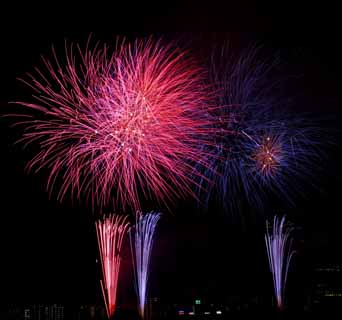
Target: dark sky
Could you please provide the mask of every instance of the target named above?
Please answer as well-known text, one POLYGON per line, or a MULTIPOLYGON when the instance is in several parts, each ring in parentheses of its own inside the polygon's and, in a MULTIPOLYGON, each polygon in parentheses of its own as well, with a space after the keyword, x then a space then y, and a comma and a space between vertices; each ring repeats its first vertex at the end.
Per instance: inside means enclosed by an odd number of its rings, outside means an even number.
MULTIPOLYGON (((0 286, 1 296, 10 302, 70 301, 93 302, 100 298, 99 277, 99 267, 96 263, 97 252, 92 213, 85 206, 66 202, 61 204, 49 198, 45 190, 46 173, 32 174, 24 171, 25 165, 30 158, 30 150, 22 150, 22 146, 13 144, 19 136, 18 131, 9 127, 9 119, 0 119, 1 137, 1 173, 0 184, 1 222, 0 243, 1 261, 0 286)), ((171 300, 188 298, 198 294, 211 295, 227 292, 255 292, 262 282, 267 281, 266 262, 263 245, 263 219, 247 219, 244 227, 212 210, 206 215, 200 215, 190 203, 181 203, 172 215, 165 217, 160 226, 153 261, 152 294, 161 295, 171 300)), ((342 64, 337 31, 305 32, 301 30, 275 31, 274 26, 276 18, 266 8, 249 5, 244 16, 248 23, 260 26, 261 31, 230 34, 237 41, 245 44, 258 42, 271 52, 280 50, 288 62, 290 70, 305 75, 302 90, 307 102, 306 109, 312 109, 325 116, 329 114, 336 116, 335 127, 339 126, 341 100, 342 64)), ((323 193, 314 192, 289 214, 290 218, 302 228, 297 237, 305 242, 300 244, 301 252, 297 262, 301 266, 312 265, 312 261, 341 260, 340 249, 342 238, 339 232, 342 220, 339 208, 342 182, 340 166, 341 152, 336 151, 331 154, 330 175, 321 178, 323 193)), ((43 25, 37 27, 40 14, 26 15, 25 19, 17 18, 15 28, 6 27, 1 30, 1 108, 7 112, 12 108, 7 102, 30 94, 15 80, 38 63, 41 53, 48 54, 52 44, 62 47, 64 39, 85 42, 90 32, 65 32, 57 30, 58 23, 45 23, 47 16, 42 14, 43 25)), ((138 18, 116 15, 111 27, 104 32, 94 32, 94 39, 109 41, 119 34, 129 37, 155 35, 171 38, 179 36, 180 32, 163 32, 168 23, 169 29, 186 30, 207 29, 220 10, 205 6, 203 12, 188 14, 192 10, 179 11, 175 8, 158 15, 151 14, 138 18)), ((130 259, 127 249, 122 267, 128 272, 121 275, 122 303, 132 303, 130 259)), ((218 33, 214 36, 204 31, 199 35, 193 32, 192 37, 201 39, 203 46, 209 45, 213 38, 225 39, 229 34, 218 33)), ((12 10, 8 13, 14 18, 16 13, 12 10)), ((192 38, 189 32, 184 38, 192 38)))

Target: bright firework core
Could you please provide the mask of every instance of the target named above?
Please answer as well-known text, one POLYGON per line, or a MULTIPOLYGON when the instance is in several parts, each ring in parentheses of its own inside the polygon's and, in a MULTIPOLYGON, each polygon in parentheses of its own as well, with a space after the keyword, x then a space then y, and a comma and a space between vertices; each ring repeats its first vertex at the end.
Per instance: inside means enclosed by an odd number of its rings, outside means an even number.
POLYGON ((139 92, 134 100, 124 105, 120 103, 115 110, 109 110, 112 108, 110 95, 98 101, 98 105, 104 110, 108 109, 108 112, 112 112, 113 116, 116 121, 110 121, 99 130, 97 128, 94 132, 94 143, 98 142, 104 146, 110 146, 123 161, 132 161, 134 157, 139 157, 143 151, 143 146, 147 139, 149 139, 149 133, 157 124, 154 119, 153 114, 144 96, 139 97, 139 92))
POLYGON ((268 135, 262 142, 261 144, 257 146, 255 154, 255 159, 257 163, 257 166, 261 174, 265 176, 271 175, 280 165, 282 153, 282 149, 280 144, 276 138, 272 138, 268 135))

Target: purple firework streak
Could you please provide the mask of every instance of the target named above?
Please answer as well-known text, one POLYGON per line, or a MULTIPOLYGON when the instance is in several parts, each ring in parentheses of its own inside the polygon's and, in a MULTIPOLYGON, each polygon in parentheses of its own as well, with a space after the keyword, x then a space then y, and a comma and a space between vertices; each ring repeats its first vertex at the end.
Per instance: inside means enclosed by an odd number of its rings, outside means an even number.
POLYGON ((270 269, 272 273, 273 279, 274 289, 275 295, 277 302, 277 306, 280 310, 284 308, 284 297, 289 267, 292 258, 294 253, 292 249, 292 242, 291 233, 294 229, 291 227, 287 228, 285 225, 285 216, 281 218, 274 216, 273 229, 271 235, 267 228, 266 230, 265 239, 270 269))
POLYGON ((134 265, 134 271, 136 288, 139 304, 139 312, 142 319, 146 316, 145 307, 147 296, 149 273, 150 263, 150 259, 153 246, 155 231, 158 222, 162 214, 151 212, 144 215, 142 213, 138 212, 136 216, 136 221, 134 235, 130 232, 130 238, 132 258, 134 265))
POLYGON ((200 179, 199 197, 207 207, 212 199, 219 203, 227 210, 231 212, 239 211, 241 204, 245 198, 250 207, 261 210, 265 207, 269 194, 293 206, 306 187, 315 183, 315 174, 322 166, 322 159, 326 153, 322 140, 325 134, 311 115, 291 112, 289 97, 283 97, 282 86, 283 82, 275 77, 274 69, 278 65, 275 59, 266 61, 259 58, 259 49, 254 47, 243 52, 238 56, 233 56, 226 46, 222 51, 213 55, 210 68, 211 80, 218 90, 217 103, 221 107, 217 109, 221 129, 229 133, 216 138, 216 144, 210 152, 218 155, 210 159, 211 165, 210 169, 204 168, 204 178, 200 179))

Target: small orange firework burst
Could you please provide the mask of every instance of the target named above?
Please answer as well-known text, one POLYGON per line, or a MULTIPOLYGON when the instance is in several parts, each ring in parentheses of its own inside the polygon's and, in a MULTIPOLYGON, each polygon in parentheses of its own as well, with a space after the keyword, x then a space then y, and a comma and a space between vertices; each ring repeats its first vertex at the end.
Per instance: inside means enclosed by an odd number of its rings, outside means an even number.
POLYGON ((255 153, 254 157, 256 161, 258 169, 262 174, 262 175, 267 176, 273 173, 277 170, 280 165, 281 160, 282 156, 282 148, 277 138, 268 136, 262 140, 262 142, 257 149, 255 153))

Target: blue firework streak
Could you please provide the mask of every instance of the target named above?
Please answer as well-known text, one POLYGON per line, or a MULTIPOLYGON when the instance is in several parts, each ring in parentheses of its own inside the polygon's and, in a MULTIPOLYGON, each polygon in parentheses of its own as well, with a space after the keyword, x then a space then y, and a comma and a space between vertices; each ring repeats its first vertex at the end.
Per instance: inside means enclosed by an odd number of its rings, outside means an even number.
POLYGON ((134 233, 130 233, 131 252, 134 266, 135 284, 139 307, 138 307, 141 318, 144 319, 146 315, 145 312, 145 308, 147 299, 147 295, 150 266, 150 261, 154 239, 156 226, 162 214, 155 212, 151 212, 144 215, 140 212, 137 212, 135 228, 134 233))
POLYGON ((213 55, 211 63, 211 79, 217 88, 218 94, 218 104, 223 107, 218 108, 222 129, 227 132, 222 139, 217 139, 215 149, 217 157, 211 160, 211 170, 206 170, 199 184, 199 198, 207 207, 212 200, 220 203, 226 210, 233 212, 240 208, 241 203, 245 200, 254 209, 264 209, 269 195, 293 205, 298 196, 302 194, 305 186, 313 184, 315 171, 319 167, 324 154, 322 146, 322 130, 316 125, 316 121, 310 116, 306 114, 300 114, 290 111, 288 98, 282 92, 282 82, 274 78, 274 71, 278 65, 276 60, 264 61, 258 58, 260 50, 254 47, 238 56, 232 56, 226 46, 222 51, 213 55))
POLYGON ((285 223, 285 216, 281 217, 275 216, 273 222, 273 229, 271 234, 268 229, 266 229, 265 240, 266 247, 269 264, 273 279, 274 291, 277 302, 277 307, 282 310, 284 307, 284 298, 289 268, 292 258, 295 252, 292 248, 292 239, 291 234, 295 228, 291 227, 287 227, 285 223))

